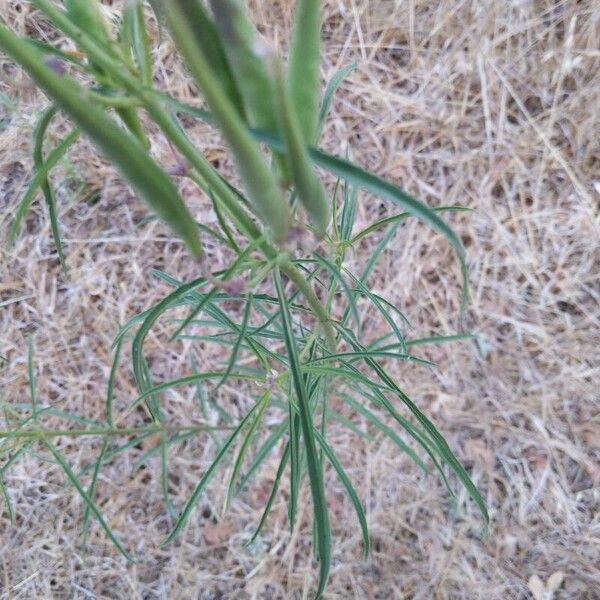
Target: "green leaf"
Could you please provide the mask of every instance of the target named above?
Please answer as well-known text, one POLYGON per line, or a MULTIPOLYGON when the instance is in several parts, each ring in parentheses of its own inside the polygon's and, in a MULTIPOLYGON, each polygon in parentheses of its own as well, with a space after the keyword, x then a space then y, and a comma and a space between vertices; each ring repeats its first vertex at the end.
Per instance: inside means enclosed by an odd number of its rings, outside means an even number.
POLYGON ((403 207, 408 212, 443 235, 453 246, 458 256, 461 266, 463 290, 463 304, 468 298, 468 277, 464 247, 459 237, 453 230, 433 209, 393 184, 340 158, 329 155, 317 149, 312 149, 311 155, 316 164, 351 183, 376 195, 403 207))
POLYGON ((172 530, 161 545, 163 546, 171 542, 180 532, 188 520, 193 509, 199 500, 202 493, 206 486, 210 481, 216 470, 238 435, 242 430, 256 411, 261 405, 260 399, 248 412, 240 423, 232 433, 218 453, 213 461, 197 485, 194 491, 186 503, 172 530))
POLYGON ((231 248, 236 254, 241 254, 241 250, 236 242, 229 226, 222 213, 221 202, 219 198, 210 190, 210 195, 220 228, 225 233, 225 238, 221 238, 223 243, 231 248))
MULTIPOLYGON (((386 310, 378 297, 372 293, 368 287, 359 279, 352 274, 349 270, 344 268, 344 271, 349 275, 353 282, 357 287, 359 292, 365 295, 384 318, 396 336, 401 345, 405 343, 404 337, 394 320, 387 310, 386 310)), ((406 353, 406 346, 404 345, 403 349, 406 353)))
MULTIPOLYGON (((95 463, 90 483, 87 492, 92 501, 96 492, 98 479, 101 467, 103 463, 109 444, 109 437, 105 437, 102 444, 98 458, 95 463)), ((91 514, 91 510, 90 505, 86 504, 82 527, 82 545, 85 549, 87 545, 87 541, 89 529, 89 522, 91 514)))
POLYGON ((90 96, 86 90, 74 80, 66 76, 58 75, 44 63, 43 56, 40 52, 13 34, 8 28, 0 24, 0 48, 23 67, 35 81, 77 124, 90 138, 100 151, 115 167, 157 214, 171 226, 174 231, 184 239, 193 255, 200 256, 201 250, 197 229, 191 216, 172 181, 147 153, 141 143, 123 131, 90 96))
POLYGON ((357 514, 363 537, 364 555, 368 556, 370 549, 370 542, 368 526, 362 505, 353 485, 335 454, 321 434, 315 428, 314 434, 318 442, 345 488, 357 514))
POLYGON ((261 423, 271 395, 270 391, 266 391, 258 401, 260 406, 258 411, 245 437, 234 464, 230 478, 223 511, 227 511, 230 505, 238 475, 251 442, 258 428, 261 423))
POLYGON ((398 227, 396 223, 387 231, 374 249, 369 254, 369 258, 360 278, 361 282, 366 283, 375 267, 378 260, 381 255, 389 246, 396 234, 398 227))
POLYGON ((471 497, 477 505, 480 511, 486 526, 489 524, 489 515, 485 501, 460 462, 451 450, 444 438, 433 424, 418 408, 408 397, 393 381, 389 376, 376 362, 371 359, 367 359, 368 363, 378 375, 382 381, 393 387, 397 395, 421 424, 436 444, 439 452, 446 462, 455 473, 471 497))
POLYGON ((280 441, 284 434, 288 429, 288 419, 286 418, 271 434, 256 453, 254 458, 247 470, 245 474, 241 479, 236 489, 236 493, 238 493, 246 487, 250 479, 261 465, 267 456, 274 448, 276 444, 280 441))
MULTIPOLYGON (((148 388, 133 401, 128 408, 129 412, 139 404, 153 395, 172 388, 190 384, 206 379, 215 379, 220 380, 225 371, 216 371, 214 372, 207 372, 197 373, 161 383, 148 388)), ((258 383, 264 383, 265 378, 257 372, 247 373, 236 373, 230 373, 229 377, 235 379, 246 380, 258 383)))
POLYGON ((317 547, 320 564, 320 574, 317 597, 321 596, 325 588, 329 573, 331 556, 331 549, 330 530, 327 505, 324 486, 322 469, 316 450, 314 429, 309 401, 296 345, 288 303, 279 272, 275 269, 274 276, 275 284, 281 304, 281 315, 294 386, 296 393, 301 424, 312 496, 315 522, 317 547))
POLYGON ((170 339, 173 340, 181 336, 182 332, 195 320, 202 311, 212 300, 217 293, 217 288, 213 287, 208 293, 203 295, 197 305, 192 309, 187 317, 182 322, 175 332, 172 334, 170 339))
MULTIPOLYGON (((486 526, 489 524, 489 516, 485 501, 460 462, 454 454, 443 437, 432 422, 424 415, 416 405, 397 385, 385 370, 372 357, 366 357, 365 362, 377 375, 382 382, 392 391, 409 410, 427 433, 428 438, 434 445, 436 450, 457 476, 471 497, 478 506, 486 526)), ((417 439, 428 453, 449 487, 429 448, 429 444, 425 444, 420 435, 417 439)), ((364 350, 364 348, 342 330, 340 330, 348 341, 358 350, 364 350)), ((377 396, 384 401, 388 410, 397 418, 397 413, 381 393, 377 396)))
MULTIPOLYGON (((405 220, 411 216, 413 216, 408 212, 404 212, 399 214, 389 216, 381 219, 371 224, 352 237, 349 244, 353 246, 359 241, 377 230, 392 224, 405 220)), ((472 212, 471 208, 458 205, 446 205, 448 206, 433 207, 431 210, 435 212, 472 212)))
MULTIPOLYGON (((178 337, 211 301, 216 296, 218 291, 215 286, 209 293, 200 299, 198 305, 194 308, 176 331, 171 337, 172 340, 178 337)), ((223 280, 226 280, 235 274, 237 270, 242 268, 245 260, 256 248, 259 241, 255 240, 244 249, 244 251, 240 251, 237 257, 230 265, 227 270, 222 273, 223 280)))
POLYGON ((239 334, 236 341, 230 356, 225 373, 222 378, 218 383, 214 391, 218 390, 221 386, 228 378, 234 367, 235 366, 242 341, 246 338, 247 334, 248 322, 252 306, 252 295, 248 294, 239 334))
POLYGON ((322 422, 326 422, 330 420, 334 420, 357 435, 361 438, 369 442, 374 442, 375 438, 370 434, 364 431, 349 418, 344 416, 333 410, 326 409, 324 414, 326 418, 322 422))
MULTIPOLYGON (((407 340, 405 344, 406 347, 410 347, 430 344, 451 343, 459 341, 464 341, 477 339, 477 335, 469 333, 464 334, 431 336, 423 338, 416 338, 411 340, 407 340)), ((376 342, 369 345, 370 348, 375 348, 376 346, 378 350, 391 351, 396 349, 400 345, 396 344, 390 344, 382 346, 381 347, 380 342, 376 342)))
POLYGON ((358 413, 364 417, 393 442, 400 450, 408 455, 426 474, 430 471, 425 464, 410 446, 409 446, 400 438, 396 432, 384 423, 371 411, 362 403, 357 401, 349 395, 344 393, 338 393, 341 398, 358 413))
POLYGON ((132 50, 136 65, 139 69, 142 76, 142 80, 146 86, 151 86, 153 79, 152 59, 150 49, 150 42, 144 19, 142 0, 126 0, 123 7, 123 33, 132 50))
POLYGON ((11 453, 7 460, 0 468, 0 479, 3 480, 6 473, 11 466, 33 445, 33 442, 27 442, 19 446, 17 450, 14 450, 14 447, 10 449, 11 453))
POLYGON ((67 478, 75 488, 98 522, 107 535, 110 540, 121 554, 130 562, 135 562, 135 561, 116 537, 102 515, 99 509, 85 490, 83 486, 62 455, 55 447, 55 446, 46 440, 44 440, 45 445, 50 451, 57 462, 63 469, 67 478))
POLYGON ((317 142, 320 137, 327 117, 329 113, 333 98, 335 94, 342 82, 351 72, 355 70, 357 66, 357 62, 353 62, 338 70, 328 82, 324 92, 319 113, 317 137, 316 138, 317 142))
MULTIPOLYGON (((202 277, 179 287, 173 292, 166 297, 146 313, 143 322, 135 336, 132 346, 132 359, 135 379, 139 390, 143 393, 148 387, 145 377, 144 365, 143 344, 146 337, 151 328, 161 315, 177 301, 195 289, 207 283, 206 278, 202 277)), ((202 302, 205 303, 209 300, 209 295, 204 295, 202 302)))
POLYGON ((409 354, 380 350, 366 351, 346 352, 334 354, 330 354, 315 358, 304 363, 303 369, 306 369, 306 365, 317 364, 324 361, 343 360, 348 360, 352 362, 356 360, 371 358, 386 358, 414 362, 428 366, 435 366, 431 361, 409 354))
MULTIPOLYGON (((198 379, 195 384, 196 392, 200 407, 200 411, 206 422, 209 422, 209 407, 214 410, 227 422, 231 422, 231 417, 217 402, 209 400, 205 387, 201 379, 198 379)), ((190 361, 193 373, 194 374, 200 374, 199 368, 193 353, 190 353, 190 361)), ((214 435, 213 440, 220 448, 220 443, 214 435)))
POLYGON ((361 327, 361 321, 355 299, 355 294, 348 286, 337 267, 324 257, 317 252, 314 252, 313 255, 320 264, 325 267, 332 276, 339 284, 348 300, 348 309, 353 317, 357 331, 360 331, 361 327))
MULTIPOLYGON (((385 385, 378 384, 362 373, 353 365, 349 363, 344 363, 344 367, 352 373, 356 379, 372 392, 372 394, 367 393, 361 389, 361 394, 370 400, 380 408, 384 409, 425 451, 432 461, 447 489, 450 494, 455 495, 441 466, 436 457, 437 447, 426 432, 415 426, 398 412, 394 406, 388 399, 383 392, 385 391, 395 394, 395 390, 385 385)), ((342 336, 357 350, 365 350, 354 337, 345 330, 341 330, 342 336)))
POLYGON ((284 449, 273 484, 271 492, 267 501, 259 523, 255 532, 251 538, 246 544, 247 547, 254 542, 260 533, 265 524, 272 507, 272 505, 277 494, 284 471, 290 456, 290 442, 288 442, 284 449))
MULTIPOLYGON (((169 296, 173 302, 174 307, 181 298, 178 296, 189 296, 189 300, 195 303, 199 302, 203 302, 203 295, 197 293, 186 287, 184 287, 190 284, 182 284, 164 273, 154 270, 155 274, 172 285, 181 286, 169 296)), ((244 338, 245 342, 266 370, 268 367, 267 356, 281 362, 285 363, 281 356, 277 354, 258 342, 247 333, 244 338)), ((206 302, 205 307, 206 312, 221 324, 225 330, 237 333, 241 331, 240 327, 235 323, 221 310, 214 303, 206 302)), ((153 309, 145 313, 147 319, 149 314, 155 310, 158 312, 152 317, 156 320, 160 315, 169 305, 169 300, 166 298, 153 309)), ((222 276, 226 279, 228 272, 235 266, 235 262, 226 273, 222 276)), ((222 295, 221 298, 234 298, 230 295, 222 295)), ((124 333, 120 331, 120 336, 124 333)))
MULTIPOLYGON (((35 198, 35 194, 40 186, 44 186, 44 182, 48 182, 47 177, 50 170, 64 157, 66 153, 79 137, 79 131, 75 129, 49 153, 45 161, 38 165, 36 160, 35 168, 36 169, 28 188, 17 208, 14 219, 11 225, 8 237, 9 246, 13 244, 20 229, 23 220, 35 198)), ((52 195, 52 206, 54 206, 53 197, 52 195)), ((0 36, 0 47, 2 41, 0 36)))
MULTIPOLYGON (((51 186, 47 176, 41 181, 41 187, 47 206, 51 227, 52 235, 61 266, 66 271, 66 263, 61 241, 58 221, 56 211, 55 197, 51 186)), ((43 151, 43 144, 48 126, 58 110, 57 106, 52 105, 43 112, 38 122, 34 135, 34 148, 33 152, 34 168, 37 170, 42 168, 44 162, 43 151)))
MULTIPOLYGON (((93 419, 90 419, 79 416, 66 411, 61 410, 51 406, 46 406, 37 404, 37 416, 46 415, 54 416, 56 417, 84 425, 98 426, 99 422, 93 419)), ((16 410, 33 410, 36 406, 32 403, 16 403, 10 406, 16 410)))
POLYGON ((358 202, 358 188, 356 187, 352 188, 346 181, 344 184, 344 199, 340 225, 340 241, 345 242, 350 239, 356 218, 356 213, 358 202))
POLYGON ((288 505, 288 518, 290 526, 290 531, 293 531, 296 521, 299 491, 300 485, 301 459, 301 444, 300 417, 293 409, 292 403, 288 402, 289 443, 290 449, 290 489, 288 505))

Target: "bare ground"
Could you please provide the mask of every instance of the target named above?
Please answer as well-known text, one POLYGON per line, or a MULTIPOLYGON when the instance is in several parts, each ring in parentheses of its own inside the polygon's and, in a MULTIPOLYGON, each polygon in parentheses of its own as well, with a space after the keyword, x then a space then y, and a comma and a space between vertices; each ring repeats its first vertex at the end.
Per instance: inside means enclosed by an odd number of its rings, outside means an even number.
MULTIPOLYGON (((322 145, 335 154, 349 150, 356 161, 435 205, 460 202, 476 212, 449 218, 467 245, 472 293, 467 326, 480 334, 480 342, 444 346, 428 352, 439 368, 396 367, 398 381, 434 420, 468 469, 490 505, 491 527, 485 538, 476 509, 461 492, 454 502, 433 475, 425 476, 387 441, 359 442, 344 429, 332 427, 332 441, 365 502, 373 540, 373 556, 363 561, 353 510, 332 476, 328 477, 335 546, 328 598, 600 599, 600 420, 598 387, 600 330, 599 210, 600 186, 600 10, 593 1, 453 2, 343 0, 325 2, 325 79, 352 60, 359 64, 338 93, 322 145)), ((94 522, 86 554, 80 545, 83 504, 41 447, 34 447, 8 469, 4 480, 16 513, 12 526, 5 511, 0 522, 0 598, 307 598, 316 580, 310 558, 309 496, 306 489, 301 525, 290 537, 284 500, 278 501, 261 541, 251 552, 242 546, 253 530, 276 465, 274 458, 223 518, 224 478, 216 478, 179 542, 160 548, 170 522, 162 501, 157 458, 135 471, 132 465, 155 441, 120 456, 102 470, 98 502, 114 530, 140 560, 127 566, 94 522)), ((83 141, 55 171, 61 225, 70 267, 68 276, 59 271, 42 202, 36 204, 14 249, 0 248, 0 354, 7 359, 0 371, 0 399, 5 406, 27 401, 27 336, 33 335, 39 402, 89 418, 102 418, 112 341, 118 324, 163 297, 168 288, 148 273, 155 266, 183 279, 195 275, 180 243, 159 223, 136 227, 146 210, 83 141)), ((416 222, 406 222, 379 263, 369 284, 407 312, 416 335, 447 334, 457 331, 458 273, 448 244, 416 222)), ((0 97, 0 225, 5 233, 31 173, 31 131, 45 100, 30 89, 26 79, 5 62, 0 97)), ((199 438, 171 452, 173 500, 180 506, 211 459, 213 446, 199 438)), ((180 349, 156 335, 148 339, 157 381, 188 372, 180 349)), ((266 32, 286 40, 293 2, 255 1, 257 19, 266 32)), ((28 2, 2 0, 0 15, 21 31, 47 36, 50 32, 28 2)), ((167 43, 156 54, 157 71, 163 85, 185 98, 191 93, 167 43)), ((75 469, 91 464, 100 449, 98 441, 61 438, 59 445, 75 469)), ((193 133, 210 158, 229 168, 217 135, 202 126, 193 126, 193 133)), ((176 419, 195 407, 192 390, 168 396, 165 410, 176 419)), ((359 226, 395 209, 365 195, 360 205, 359 226)), ((136 395, 127 359, 117 379, 117 408, 136 395)), ((208 199, 190 191, 189 202, 199 219, 214 219, 208 199)), ((153 152, 166 166, 173 159, 163 139, 153 136, 153 152)), ((244 390, 223 389, 219 401, 232 403, 244 390)), ((364 264, 377 235, 352 260, 364 264)), ((223 259, 217 247, 208 250, 216 266, 223 259)), ((64 123, 52 130, 56 140, 67 130, 64 123)), ((378 328, 373 314, 367 326, 378 328)))

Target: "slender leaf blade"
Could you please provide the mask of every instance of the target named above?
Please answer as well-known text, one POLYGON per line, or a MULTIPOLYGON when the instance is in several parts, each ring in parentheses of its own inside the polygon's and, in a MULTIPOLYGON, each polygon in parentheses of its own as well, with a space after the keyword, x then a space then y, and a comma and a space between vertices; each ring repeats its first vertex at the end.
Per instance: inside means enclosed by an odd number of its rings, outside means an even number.
POLYGON ((158 215, 169 224, 174 231, 184 239, 193 255, 200 256, 201 250, 197 229, 189 212, 172 181, 148 154, 142 144, 136 139, 121 129, 92 98, 87 90, 70 77, 58 74, 45 64, 42 53, 15 35, 6 27, 0 24, 0 48, 21 65, 41 88, 69 115, 94 143, 101 153, 105 156, 158 215))
POLYGON ((184 507, 173 528, 165 540, 160 544, 163 546, 169 543, 176 538, 188 520, 193 509, 199 500, 201 495, 205 488, 212 478, 227 452, 239 434, 260 406, 260 401, 257 401, 255 405, 251 408, 224 444, 207 470, 197 485, 184 507))
MULTIPOLYGON (((62 246, 56 208, 55 196, 47 175, 41 183, 41 188, 45 199, 51 226, 51 230, 53 239, 60 263, 63 269, 66 270, 66 262, 62 246)), ((43 112, 38 122, 34 135, 34 147, 33 154, 34 166, 36 170, 41 168, 44 162, 43 151, 43 145, 48 126, 59 109, 54 105, 52 105, 43 112)))
POLYGON ((44 440, 46 446, 50 451, 59 465, 61 466, 67 477, 96 518, 98 522, 107 535, 110 540, 124 557, 131 562, 136 562, 133 558, 116 537, 105 520, 101 512, 86 491, 81 483, 64 458, 54 445, 46 440, 44 440))
POLYGON ((345 488, 357 514, 363 537, 363 544, 365 556, 368 556, 370 551, 370 541, 368 525, 362 504, 352 483, 332 449, 318 430, 314 429, 314 434, 318 442, 345 488))
POLYGON ((326 585, 330 569, 331 553, 330 527, 323 478, 322 468, 316 451, 315 438, 310 405, 296 345, 288 302, 278 269, 274 273, 275 284, 281 304, 281 315, 292 376, 297 397, 308 470, 312 494, 315 519, 317 547, 320 564, 320 574, 317 597, 321 596, 326 585))
POLYGON ((8 241, 9 246, 13 244, 20 229, 22 222, 30 207, 40 186, 44 186, 49 172, 66 154, 69 149, 77 140, 79 136, 79 130, 75 129, 68 134, 48 155, 45 161, 38 165, 36 163, 36 170, 28 187, 16 210, 15 217, 9 230, 8 241))

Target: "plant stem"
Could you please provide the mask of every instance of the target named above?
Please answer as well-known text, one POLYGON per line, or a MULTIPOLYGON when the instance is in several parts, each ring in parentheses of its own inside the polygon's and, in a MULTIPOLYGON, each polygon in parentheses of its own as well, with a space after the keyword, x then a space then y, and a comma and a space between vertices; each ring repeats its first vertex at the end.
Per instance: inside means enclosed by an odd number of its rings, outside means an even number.
POLYGON ((168 433, 213 431, 232 430, 235 428, 224 426, 220 427, 203 425, 199 426, 169 426, 153 425, 146 427, 110 428, 70 429, 46 430, 42 429, 13 432, 0 432, 0 439, 12 438, 31 439, 43 439, 51 437, 107 436, 116 436, 137 434, 168 433))
POLYGON ((337 345, 335 331, 332 325, 330 316, 324 306, 323 306, 310 285, 295 266, 288 262, 279 267, 299 289, 318 318, 321 325, 330 350, 335 353, 337 345))

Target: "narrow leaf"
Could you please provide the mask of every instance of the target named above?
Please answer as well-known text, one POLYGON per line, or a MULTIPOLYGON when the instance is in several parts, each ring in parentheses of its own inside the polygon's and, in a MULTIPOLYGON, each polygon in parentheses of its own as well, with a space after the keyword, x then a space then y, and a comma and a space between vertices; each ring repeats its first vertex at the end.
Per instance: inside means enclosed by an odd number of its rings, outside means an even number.
POLYGON ((325 122, 330 110, 334 95, 343 81, 351 72, 355 70, 357 66, 357 62, 352 62, 338 70, 328 82, 324 92, 319 113, 318 128, 316 139, 318 141, 321 135, 325 122))
POLYGON ((44 63, 43 56, 40 52, 16 36, 6 26, 0 25, 0 48, 20 64, 37 83, 78 125, 90 138, 99 149, 157 214, 167 222, 186 242, 193 255, 198 256, 202 253, 197 230, 191 216, 173 183, 148 154, 140 143, 122 130, 90 96, 84 88, 71 78, 57 74, 44 63))
POLYGON ((69 149, 79 137, 79 132, 76 128, 50 152, 45 161, 38 165, 26 192, 20 202, 17 208, 14 219, 11 225, 8 237, 9 246, 13 244, 19 232, 22 222, 28 211, 34 199, 39 187, 44 185, 49 172, 65 155, 69 149))
POLYGON ((260 406, 258 411, 245 437, 234 464, 230 478, 224 506, 224 511, 228 511, 234 491, 236 482, 245 457, 250 445, 257 430, 262 421, 271 393, 267 390, 258 401, 260 406))
POLYGON ((316 532, 317 547, 320 564, 320 574, 317 597, 321 596, 326 585, 330 569, 331 551, 330 529, 327 504, 325 494, 322 469, 317 455, 311 411, 295 340, 288 303, 279 272, 277 269, 274 273, 275 284, 281 304, 281 315, 294 385, 298 402, 299 414, 301 423, 312 495, 316 532))
POLYGON ((338 395, 357 412, 363 416, 392 441, 400 450, 408 455, 426 474, 430 471, 425 464, 410 446, 409 446, 400 438, 396 432, 384 423, 371 411, 365 407, 363 403, 357 401, 348 394, 342 393, 338 395))
POLYGON ((238 493, 243 490, 247 486, 250 479, 262 464, 267 456, 281 439, 286 431, 288 430, 288 420, 287 417, 267 439, 260 448, 255 455, 255 457, 237 486, 236 493, 238 493))
MULTIPOLYGON (((114 390, 122 345, 122 340, 120 340, 116 347, 111 368, 107 389, 107 394, 105 404, 105 410, 107 425, 109 427, 113 427, 113 409, 114 390)), ((104 462, 109 445, 109 438, 105 437, 98 457, 95 464, 90 484, 88 488, 88 496, 93 500, 96 492, 98 479, 101 467, 104 462)), ((91 512, 90 506, 86 504, 86 509, 84 514, 82 530, 82 543, 84 547, 86 546, 90 516, 91 512)))
POLYGON ((363 507, 356 491, 353 485, 335 454, 329 445, 316 428, 314 434, 318 442, 345 488, 357 514, 363 537, 363 544, 365 556, 368 556, 370 549, 370 542, 368 526, 363 507))
MULTIPOLYGON (((363 238, 369 235, 377 230, 392 224, 405 220, 411 216, 413 216, 408 212, 404 212, 399 214, 388 216, 377 221, 368 226, 352 237, 351 245, 355 244, 363 238)), ((435 212, 472 212, 470 208, 458 205, 449 205, 447 206, 434 207, 431 209, 435 212)))
POLYGON ((290 444, 289 441, 286 445, 281 458, 271 491, 260 520, 256 530, 251 539, 247 542, 247 546, 253 543, 256 539, 265 525, 273 503, 278 491, 281 480, 290 455, 290 444))
POLYGON ((188 520, 193 509, 199 500, 203 491, 238 435, 248 422, 255 412, 261 406, 259 400, 249 411, 227 440, 197 485, 194 491, 186 503, 171 532, 161 545, 163 546, 171 542, 180 532, 188 520))
POLYGON ((243 316, 239 335, 232 350, 225 373, 215 388, 215 392, 226 382, 236 363, 240 347, 247 334, 248 322, 252 306, 252 295, 248 294, 246 301, 246 304, 243 316))
POLYGON ((46 446, 50 451, 59 465, 61 466, 70 482, 76 489, 79 494, 89 508, 108 537, 122 555, 130 562, 136 562, 115 536, 96 505, 85 490, 79 480, 66 461, 54 445, 49 442, 44 440, 46 446))
MULTIPOLYGON (((58 220, 56 212, 56 205, 54 193, 47 175, 41 183, 41 188, 45 199, 49 217, 53 239, 61 266, 66 271, 66 263, 61 241, 58 220)), ((43 151, 43 145, 47 129, 51 121, 57 112, 58 108, 52 104, 42 115, 39 120, 34 135, 34 148, 33 152, 34 168, 37 170, 42 168, 44 162, 43 151)))

